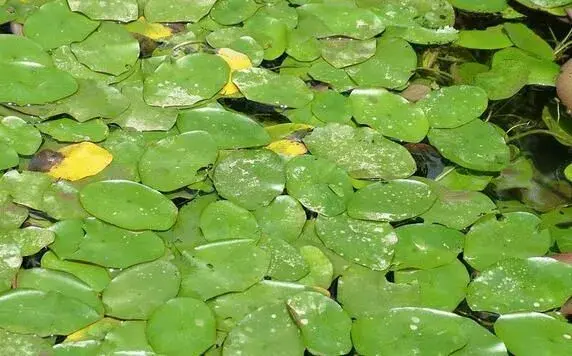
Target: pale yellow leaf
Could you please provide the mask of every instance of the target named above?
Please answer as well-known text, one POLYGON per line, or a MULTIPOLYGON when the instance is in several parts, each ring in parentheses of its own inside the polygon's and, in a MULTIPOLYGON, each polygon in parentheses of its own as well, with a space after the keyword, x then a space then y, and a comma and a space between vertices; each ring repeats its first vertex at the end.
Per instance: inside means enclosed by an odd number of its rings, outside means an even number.
POLYGON ((155 40, 163 39, 172 36, 172 31, 170 28, 158 23, 150 23, 143 17, 141 17, 137 20, 124 25, 126 29, 130 32, 139 34, 155 40))
POLYGON ((90 142, 84 142, 64 147, 57 151, 64 156, 62 161, 50 169, 47 174, 55 178, 73 181, 79 180, 97 174, 107 167, 113 160, 113 156, 106 150, 97 145, 90 142))
POLYGON ((242 53, 233 50, 229 48, 222 48, 217 50, 217 54, 225 60, 231 69, 228 82, 222 90, 221 93, 223 95, 231 95, 236 93, 239 91, 235 84, 232 81, 232 75, 234 71, 251 68, 252 64, 248 56, 242 53))
POLYGON ((266 148, 271 150, 281 155, 286 156, 292 157, 302 155, 307 153, 307 148, 303 143, 296 141, 284 139, 270 143, 266 148))

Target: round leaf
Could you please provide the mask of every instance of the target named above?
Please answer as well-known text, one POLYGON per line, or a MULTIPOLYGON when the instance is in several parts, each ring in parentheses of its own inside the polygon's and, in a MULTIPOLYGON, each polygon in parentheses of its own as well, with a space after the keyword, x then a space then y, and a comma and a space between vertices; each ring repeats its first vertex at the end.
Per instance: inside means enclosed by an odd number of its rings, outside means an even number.
POLYGON ((262 232, 266 237, 281 239, 288 242, 291 242, 297 239, 301 233, 306 220, 306 213, 298 201, 290 196, 286 195, 276 197, 270 205, 253 211, 262 232))
POLYGON ((254 210, 267 205, 276 197, 282 193, 285 183, 284 164, 281 157, 269 150, 244 150, 233 152, 219 161, 214 171, 213 180, 218 193, 223 197, 249 210, 254 210))
POLYGON ((327 62, 336 68, 341 68, 360 63, 365 61, 375 55, 376 51, 376 40, 374 39, 360 41, 349 38, 328 38, 320 41, 319 45, 321 48, 321 55, 327 62))
POLYGON ((437 197, 430 187, 426 184, 415 180, 393 180, 393 181, 374 183, 367 186, 356 192, 348 205, 348 213, 352 218, 379 221, 401 221, 418 216, 427 211, 434 203, 437 197))
POLYGON ((82 123, 76 121, 68 118, 62 118, 44 122, 36 125, 37 128, 43 133, 52 136, 52 138, 61 142, 81 142, 85 141, 98 142, 105 140, 109 131, 108 127, 103 120, 99 119, 92 120, 82 123))
POLYGON ((384 270, 388 268, 391 262, 397 242, 397 236, 389 223, 358 220, 350 218, 344 214, 333 217, 329 217, 319 216, 316 222, 316 231, 319 237, 326 246, 341 256, 351 261, 375 270, 384 270))
POLYGON ((350 103, 346 97, 332 90, 329 90, 321 92, 316 92, 314 95, 314 99, 311 104, 312 113, 321 121, 326 122, 348 123, 351 120, 352 112, 350 103))
POLYGON ((31 125, 27 123, 21 118, 14 116, 7 116, 0 119, 0 142, 10 147, 19 154, 24 155, 34 155, 41 145, 43 140, 39 131, 31 125))
POLYGON ((128 22, 136 20, 138 16, 138 0, 119 0, 105 1, 105 2, 97 0, 67 0, 68 4, 72 11, 80 12, 93 19, 100 20, 110 20, 124 22, 128 22))
POLYGON ((267 274, 270 277, 274 280, 283 281, 296 281, 308 275, 310 271, 308 266, 305 260, 298 250, 287 242, 279 238, 265 238, 258 246, 268 252, 271 258, 267 274))
POLYGON ((216 335, 216 325, 214 317, 211 311, 206 304, 192 298, 174 298, 157 308, 150 317, 146 329, 146 334, 151 345, 156 352, 168 355, 200 355, 215 343, 216 335))
POLYGON ((145 2, 144 14, 148 21, 153 22, 196 22, 209 13, 216 0, 204 0, 200 1, 192 0, 149 0, 145 2))
POLYGON ((156 230, 165 230, 171 227, 175 222, 177 214, 177 208, 172 202, 158 192, 143 185, 128 181, 112 180, 92 183, 84 187, 80 193, 80 199, 83 206, 90 214, 104 221, 126 229, 137 230, 151 229, 156 230))
POLYGON ((203 210, 200 219, 200 227, 206 240, 212 242, 220 240, 241 239, 248 239, 257 240, 260 238, 261 232, 255 217, 251 212, 229 201, 218 201, 210 204, 203 210))
POLYGON ((177 295, 179 288, 181 279, 179 271, 172 263, 162 260, 137 265, 123 270, 113 278, 102 294, 102 300, 105 306, 106 311, 106 315, 122 319, 147 319, 155 309, 177 295))

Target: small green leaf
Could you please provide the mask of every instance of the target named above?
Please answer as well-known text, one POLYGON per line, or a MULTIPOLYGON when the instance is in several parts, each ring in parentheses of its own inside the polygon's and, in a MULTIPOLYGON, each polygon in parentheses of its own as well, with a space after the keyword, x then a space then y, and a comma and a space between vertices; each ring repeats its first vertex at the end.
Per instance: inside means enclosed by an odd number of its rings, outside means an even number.
POLYGON ((467 0, 448 0, 455 8, 466 11, 480 13, 490 13, 501 12, 508 7, 507 0, 483 0, 479 1, 467 0))
POLYGON ((509 59, 501 61, 497 61, 489 72, 480 73, 475 75, 474 84, 486 90, 490 100, 498 100, 507 99, 513 96, 525 86, 529 80, 530 70, 525 63, 519 60, 509 59))
POLYGON ((253 0, 219 0, 214 5, 210 13, 210 17, 215 21, 223 25, 232 25, 241 23, 251 17, 261 6, 260 4, 253 0))
POLYGON ((111 279, 106 269, 102 267, 90 264, 87 264, 69 261, 59 259, 53 252, 49 251, 42 256, 41 263, 42 268, 45 268, 67 272, 75 276, 90 286, 95 291, 100 292, 108 285, 111 279))
POLYGON ((198 355, 202 354, 215 343, 216 337, 216 326, 215 319, 212 312, 207 305, 202 302, 192 298, 173 298, 157 308, 150 317, 146 329, 146 334, 151 345, 156 352, 168 355, 181 355, 185 354, 194 355, 198 355))
POLYGON ((471 282, 468 289, 467 302, 471 309, 477 311, 487 311, 502 314, 526 311, 544 311, 559 307, 568 299, 572 292, 572 288, 568 282, 572 277, 572 266, 557 261, 551 258, 541 257, 535 257, 526 259, 504 259, 485 269, 475 278, 471 282))
POLYGON ((3 351, 8 355, 19 355, 23 356, 44 355, 50 355, 52 351, 51 343, 46 339, 44 339, 36 335, 25 335, 17 333, 13 333, 2 329, 0 329, 0 345, 2 345, 3 351))
POLYGON ((466 237, 464 252, 464 260, 477 270, 482 270, 504 259, 511 258, 524 258, 545 255, 552 243, 549 231, 540 227, 541 219, 532 214, 524 212, 511 212, 501 216, 489 215, 480 220, 472 226, 466 237))
POLYGON ((217 0, 205 0, 201 1, 191 0, 149 0, 144 2, 145 6, 144 11, 145 16, 149 22, 197 22, 206 15, 207 15, 217 0))
POLYGON ((54 179, 43 173, 28 171, 24 171, 20 173, 14 169, 5 173, 2 177, 0 181, 13 199, 13 202, 34 209, 41 211, 43 206, 43 195, 50 187, 54 179))
POLYGON ((261 231, 254 215, 249 211, 229 201, 217 201, 208 205, 203 211, 200 218, 200 228, 206 240, 210 242, 215 242, 220 240, 243 239, 249 239, 257 241, 261 235, 261 231))
POLYGON ((267 276, 271 277, 273 280, 293 282, 307 276, 310 271, 308 266, 305 260, 298 250, 287 242, 279 238, 264 238, 258 246, 268 252, 271 258, 269 267, 268 268, 267 276))
POLYGON ((553 50, 550 45, 532 30, 522 23, 507 22, 503 26, 512 42, 519 48, 524 50, 538 57, 552 61, 554 58, 553 50))
POLYGON ((336 68, 342 68, 364 62, 376 54, 376 39, 362 40, 362 41, 349 38, 327 38, 322 40, 318 43, 321 48, 321 56, 330 64, 336 68))
POLYGON ((378 221, 401 221, 418 216, 430 209, 437 197, 429 185, 419 181, 413 180, 391 180, 393 181, 374 183, 369 185, 359 190, 354 195, 348 206, 348 215, 354 218, 378 221))
POLYGON ((104 221, 126 229, 137 230, 153 229, 158 230, 165 230, 171 227, 176 221, 177 209, 174 204, 158 192, 146 186, 134 182, 117 180, 109 180, 88 184, 80 191, 80 200, 84 208, 92 215, 104 221))
POLYGON ((505 33, 502 25, 487 27, 485 30, 461 30, 459 33, 459 38, 456 42, 456 45, 464 48, 489 50, 500 49, 513 46, 513 44, 509 37, 505 33))
POLYGON ((507 62, 516 61, 524 64, 529 71, 527 84, 534 85, 555 86, 557 78, 560 72, 560 68, 558 64, 549 59, 541 58, 528 54, 524 51, 518 48, 510 47, 496 52, 493 57, 493 67, 498 66, 502 66, 502 62, 507 62))
POLYGON ((13 241, 19 246, 21 255, 24 256, 30 256, 35 254, 53 242, 55 238, 55 233, 49 230, 33 226, 25 227, 25 228, 0 232, 0 241, 9 242, 13 241))
POLYGON ((351 218, 344 214, 333 217, 329 217, 319 216, 316 222, 316 231, 319 237, 326 246, 341 256, 352 262, 380 271, 388 269, 394 254, 395 245, 397 244, 397 236, 390 224, 383 222, 379 222, 359 220, 351 218))
POLYGON ((300 203, 295 199, 287 195, 282 195, 275 198, 270 205, 255 210, 254 213, 263 235, 272 238, 282 239, 287 242, 291 242, 297 239, 301 233, 306 220, 306 213, 300 203))
POLYGON ((96 119, 81 123, 68 118, 62 118, 44 122, 36 125, 37 128, 43 133, 52 136, 52 138, 61 142, 86 142, 84 141, 99 142, 105 140, 108 134, 109 130, 106 124, 100 119, 96 119))
POLYGON ((300 253, 309 267, 309 273, 297 282, 299 283, 311 286, 317 286, 325 289, 329 288, 334 278, 334 268, 332 263, 328 257, 317 247, 309 245, 300 247, 300 253))
POLYGON ((155 309, 177 295, 179 288, 181 279, 179 271, 172 263, 162 260, 158 260, 153 262, 139 264, 123 270, 116 275, 102 293, 102 300, 105 306, 106 315, 122 319, 147 319, 155 309))
POLYGON ((98 20, 110 20, 124 22, 128 22, 136 20, 138 16, 138 0, 115 0, 102 2, 97 0, 67 0, 68 3, 72 11, 80 12, 93 19, 98 20))
POLYGON ((15 277, 21 266, 23 259, 20 253, 20 247, 13 239, 7 238, 2 238, 0 241, 0 293, 11 289, 15 277))
POLYGON ((245 22, 243 27, 245 34, 253 38, 261 45, 264 50, 264 60, 275 60, 283 54, 288 45, 288 25, 279 19, 269 16, 254 16, 245 22))
POLYGON ((22 224, 28 217, 28 210, 26 207, 15 204, 8 200, 2 202, 2 200, 0 197, 0 231, 12 230, 19 228, 22 224))
POLYGON ((23 155, 33 155, 39 148, 43 141, 40 133, 37 129, 20 118, 15 116, 7 116, 0 119, 0 143, 2 143, 13 149, 16 153, 23 155))
POLYGON ((350 318, 340 305, 333 300, 317 292, 302 292, 288 299, 286 304, 290 313, 301 330, 303 340, 307 350, 313 354, 336 355, 346 355, 352 348, 352 343, 350 339, 350 333, 352 326, 352 322, 350 318))
POLYGON ((312 113, 321 121, 326 123, 330 122, 343 123, 348 123, 352 117, 352 110, 350 102, 344 95, 332 90, 329 90, 321 92, 316 92, 314 95, 314 99, 311 104, 312 113))
POLYGON ((58 220, 75 219, 80 219, 86 217, 88 214, 83 208, 79 200, 79 191, 71 182, 60 180, 51 184, 51 186, 44 192, 42 204, 42 210, 51 217, 58 220))

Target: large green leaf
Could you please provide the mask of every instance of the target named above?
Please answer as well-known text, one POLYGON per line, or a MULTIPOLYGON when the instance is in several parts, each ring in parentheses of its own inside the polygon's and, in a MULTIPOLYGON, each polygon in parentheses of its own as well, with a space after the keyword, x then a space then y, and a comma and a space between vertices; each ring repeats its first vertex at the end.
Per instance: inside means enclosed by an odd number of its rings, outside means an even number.
POLYGON ((39 131, 21 118, 14 116, 7 116, 0 119, 0 143, 3 143, 14 150, 17 153, 23 155, 31 155, 35 153, 41 145, 43 140, 39 131))
POLYGON ((500 171, 508 165, 510 158, 510 152, 504 138, 495 127, 478 119, 476 119, 468 123, 453 129, 431 129, 428 135, 429 140, 439 151, 444 157, 466 168, 482 171, 500 171))
POLYGON ((189 296, 203 300, 207 300, 217 296, 231 292, 242 292, 261 280, 266 274, 270 261, 270 255, 262 249, 256 246, 256 242, 252 240, 242 239, 217 242, 199 246, 191 250, 182 250, 179 264, 182 275, 181 289, 178 295, 189 296))
POLYGON ((208 132, 213 138, 220 149, 228 149, 245 148, 263 146, 270 143, 270 138, 262 126, 247 116, 220 108, 208 107, 182 111, 178 117, 177 122, 177 127, 182 133, 185 132, 198 130, 208 132))
POLYGON ((196 131, 192 132, 186 132, 179 135, 167 137, 149 146, 139 161, 139 172, 142 183, 160 191, 172 191, 202 180, 203 176, 199 171, 215 163, 218 151, 216 144, 211 135, 203 131, 196 131))
POLYGON ((158 192, 146 186, 134 182, 117 180, 111 180, 92 183, 84 187, 80 193, 80 199, 83 206, 90 214, 102 220, 126 229, 139 230, 151 229, 158 230, 165 230, 171 227, 176 221, 177 209, 174 204, 158 192))
POLYGON ((307 350, 313 354, 342 355, 347 354, 352 348, 352 343, 350 337, 352 322, 350 318, 340 305, 333 300, 320 293, 314 292, 302 292, 288 299, 286 304, 290 313, 299 327, 307 350))
POLYGON ((437 197, 429 185, 416 180, 391 180, 393 181, 374 183, 369 185, 357 191, 351 200, 348 205, 348 213, 352 218, 379 221, 401 221, 418 216, 430 209, 437 197))
POLYGON ((297 281, 309 275, 310 270, 309 267, 301 253, 296 248, 280 238, 263 238, 263 239, 258 246, 268 252, 270 256, 270 264, 266 275, 276 281, 286 281, 290 282, 297 281))
POLYGON ((100 292, 108 285, 111 279, 106 269, 100 266, 95 265, 63 260, 59 259, 53 252, 50 251, 42 256, 41 263, 42 268, 46 268, 54 270, 58 270, 70 273, 86 283, 95 291, 100 292))
POLYGON ((0 343, 4 352, 8 355, 33 356, 38 355, 50 355, 52 351, 51 342, 36 335, 26 335, 17 333, 13 333, 2 329, 0 329, 0 343))
POLYGON ((406 178, 413 174, 416 169, 415 161, 404 147, 384 138, 380 133, 368 128, 354 128, 348 125, 329 124, 324 127, 314 129, 312 133, 304 138, 304 142, 314 156, 330 160, 346 170, 354 178, 378 178, 385 179, 406 178))
POLYGON ((203 100, 210 99, 222 89, 228 80, 230 70, 226 62, 219 56, 203 53, 197 53, 180 58, 173 62, 168 61, 161 63, 157 69, 149 76, 145 79, 144 88, 144 99, 149 105, 162 107, 179 106, 189 106, 203 100))
POLYGON ((572 286, 568 282, 572 277, 572 266, 557 261, 551 258, 539 257, 524 259, 504 259, 487 268, 470 283, 467 297, 467 301, 472 310, 493 312, 501 314, 512 313, 524 311, 545 311, 560 306, 568 299, 572 292, 572 286))
POLYGON ((509 59, 495 62, 491 70, 487 72, 481 73, 475 75, 474 84, 486 90, 490 100, 501 100, 510 98, 520 91, 529 81, 530 70, 525 62, 518 60, 509 59))
POLYGON ((524 51, 519 48, 512 47, 497 51, 493 57, 493 66, 502 65, 502 62, 516 61, 525 64, 529 72, 527 84, 532 85, 555 86, 557 78, 560 72, 560 68, 558 64, 549 59, 543 58, 539 58, 524 51))
POLYGON ((319 216, 316 222, 316 230, 320 238, 327 247, 348 260, 375 270, 385 270, 389 268, 397 241, 397 236, 390 224, 383 222, 379 222, 359 220, 351 218, 344 214, 333 217, 319 216))
POLYGON ((123 321, 108 332, 102 342, 98 352, 102 354, 127 354, 132 353, 149 354, 153 354, 153 350, 147 341, 146 330, 146 322, 142 321, 123 321))
POLYGON ((297 199, 308 209, 327 216, 335 216, 345 211, 347 202, 351 198, 353 191, 349 177, 345 171, 328 160, 313 156, 305 155, 290 160, 286 166, 286 188, 289 194, 297 199))
POLYGON ((56 235, 50 230, 33 226, 29 226, 24 228, 0 232, 0 241, 7 242, 15 242, 19 248, 22 256, 29 256, 34 255, 53 242, 56 235))
POLYGON ((18 105, 37 104, 43 104, 67 97, 77 91, 78 85, 72 76, 55 68, 49 55, 44 51, 40 45, 25 37, 1 34, 0 39, 0 102, 13 103, 18 105))
POLYGON ((429 130, 429 123, 423 111, 410 103, 407 99, 383 89, 357 89, 351 92, 350 97, 353 109, 353 114, 357 122, 372 127, 386 136, 396 139, 408 142, 419 142, 424 139, 429 130))
POLYGON ((330 122, 345 123, 350 122, 352 115, 351 104, 347 97, 333 90, 326 90, 328 91, 316 92, 314 95, 314 99, 311 104, 312 113, 316 116, 317 119, 326 123, 330 122))
POLYGON ((376 40, 372 39, 360 41, 349 38, 327 38, 320 41, 319 45, 321 48, 321 56, 330 64, 336 68, 342 68, 364 62, 376 54, 376 40))
POLYGON ((150 317, 146 329, 146 334, 151 345, 156 352, 167 355, 200 355, 215 343, 216 333, 216 326, 215 319, 211 310, 204 303, 192 298, 173 298, 157 308, 150 317))
POLYGON ((472 49, 478 49, 489 50, 500 49, 512 46, 513 44, 510 39, 503 30, 504 29, 502 25, 489 27, 483 30, 464 30, 460 31, 458 41, 455 43, 459 46, 472 49))
POLYGON ((20 173, 14 169, 5 173, 0 180, 0 183, 10 195, 13 199, 13 202, 34 209, 41 211, 43 206, 43 198, 44 194, 49 188, 53 181, 53 179, 44 173, 28 171, 24 171, 20 173))
POLYGON ((24 25, 24 34, 42 46, 44 49, 48 50, 73 43, 82 41, 100 25, 100 24, 70 10, 65 0, 56 0, 45 4, 37 11, 32 14, 26 21, 24 25))
POLYGON ((229 154, 218 162, 215 168, 213 179, 216 189, 221 196, 249 210, 254 210, 267 205, 276 197, 282 193, 285 185, 285 181, 284 164, 282 158, 270 150, 249 150, 235 151, 229 154))
POLYGON ((145 4, 144 11, 145 17, 152 22, 197 22, 208 13, 217 0, 203 0, 199 1, 195 0, 148 0, 143 3, 145 4))
POLYGON ((295 199, 287 195, 282 195, 275 198, 270 205, 261 208, 254 211, 255 216, 263 235, 272 238, 280 239, 291 242, 297 239, 301 233, 306 220, 306 213, 300 203, 295 199))
POLYGON ((233 82, 247 99, 270 105, 297 108, 307 105, 313 98, 313 93, 307 88, 305 83, 300 79, 290 75, 282 75, 263 68, 250 68, 233 73, 233 82))
POLYGON ((214 5, 210 13, 210 17, 215 21, 223 25, 232 25, 240 23, 247 19, 256 13, 256 11, 262 6, 253 0, 218 0, 214 5))
POLYGON ((119 25, 108 22, 103 22, 97 30, 82 42, 72 44, 71 49, 79 61, 94 71, 108 73, 116 76, 128 71, 133 67, 139 56, 139 44, 137 40, 133 38, 129 32, 119 25))
POLYGON ((99 320, 102 316, 95 310, 83 302, 56 292, 46 292, 37 290, 17 289, 3 293, 0 297, 0 327, 7 331, 26 334, 37 334, 41 336, 60 335, 68 335, 99 320))
POLYGON ((176 296, 179 290, 181 278, 178 269, 170 262, 163 260, 140 264, 123 270, 116 275, 102 293, 102 300, 105 306, 106 311, 106 315, 122 319, 148 319, 155 309, 162 305, 170 299, 176 296))
POLYGON ((472 226, 466 237, 464 251, 464 260, 477 270, 482 270, 505 258, 524 258, 544 255, 552 244, 551 236, 548 230, 540 228, 541 219, 531 213, 523 212, 510 212, 498 217, 494 215, 489 215, 480 220, 472 226))
POLYGON ((200 228, 206 240, 210 242, 215 242, 220 240, 245 239, 258 240, 261 235, 261 231, 254 215, 249 211, 229 201, 223 201, 214 202, 205 207, 200 217, 200 228))

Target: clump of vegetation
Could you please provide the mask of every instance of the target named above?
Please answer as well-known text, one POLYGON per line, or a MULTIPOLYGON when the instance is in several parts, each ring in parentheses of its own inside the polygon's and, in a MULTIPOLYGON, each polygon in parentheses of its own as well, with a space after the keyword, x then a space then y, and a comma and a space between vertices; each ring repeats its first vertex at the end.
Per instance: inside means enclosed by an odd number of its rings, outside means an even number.
POLYGON ((0 0, 0 129, 0 338, 5 355, 293 355, 572 355, 572 264, 572 61, 571 0, 0 0))

